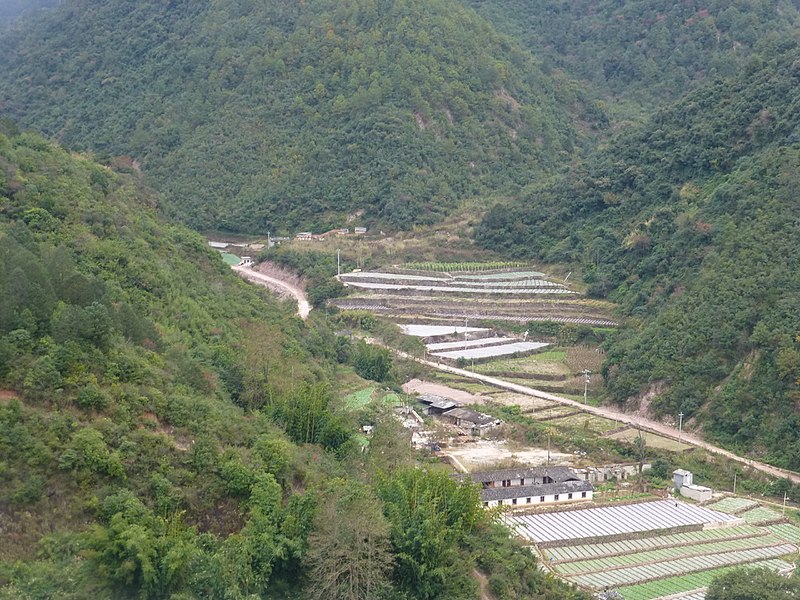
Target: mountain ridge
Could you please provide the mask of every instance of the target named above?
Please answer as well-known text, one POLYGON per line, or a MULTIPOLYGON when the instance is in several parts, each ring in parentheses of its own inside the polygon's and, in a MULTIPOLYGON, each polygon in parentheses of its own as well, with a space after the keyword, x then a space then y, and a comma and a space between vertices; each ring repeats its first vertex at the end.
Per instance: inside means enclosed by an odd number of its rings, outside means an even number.
POLYGON ((448 0, 391 2, 367 0, 217 4, 140 2, 129 15, 119 2, 101 6, 76 0, 1 40, 7 77, 0 78, 0 96, 6 114, 67 144, 105 154, 134 156, 162 193, 164 212, 197 228, 253 231, 335 226, 345 214, 364 209, 368 220, 402 228, 438 220, 461 200, 480 194, 512 193, 534 178, 561 170, 601 113, 583 94, 544 75, 531 57, 458 2, 448 0))

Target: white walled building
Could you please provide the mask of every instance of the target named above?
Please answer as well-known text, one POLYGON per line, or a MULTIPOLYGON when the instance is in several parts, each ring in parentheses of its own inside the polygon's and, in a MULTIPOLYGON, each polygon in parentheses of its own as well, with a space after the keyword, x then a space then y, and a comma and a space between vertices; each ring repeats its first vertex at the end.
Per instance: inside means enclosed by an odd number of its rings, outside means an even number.
POLYGON ((682 469, 678 469, 673 472, 674 487, 682 496, 690 498, 699 502, 703 502, 711 499, 713 494, 711 488, 694 484, 693 479, 693 473, 682 469))
POLYGON ((469 475, 472 481, 481 485, 481 497, 484 507, 489 508, 499 506, 518 506, 591 500, 593 495, 593 486, 590 481, 582 480, 568 467, 532 467, 526 468, 476 472, 469 475))

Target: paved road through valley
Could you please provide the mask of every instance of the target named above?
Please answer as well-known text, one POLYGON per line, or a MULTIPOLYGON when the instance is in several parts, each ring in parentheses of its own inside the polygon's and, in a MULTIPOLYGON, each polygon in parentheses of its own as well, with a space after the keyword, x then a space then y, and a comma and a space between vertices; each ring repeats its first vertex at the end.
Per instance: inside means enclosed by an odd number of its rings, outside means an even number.
POLYGON ((775 477, 789 479, 795 483, 800 483, 800 474, 743 457, 704 441, 696 436, 685 432, 681 434, 677 429, 649 419, 616 411, 608 408, 589 406, 580 402, 493 377, 446 365, 414 357, 404 352, 392 349, 395 353, 406 358, 439 370, 526 395, 548 400, 576 408, 591 414, 639 427, 643 430, 699 447, 775 477))

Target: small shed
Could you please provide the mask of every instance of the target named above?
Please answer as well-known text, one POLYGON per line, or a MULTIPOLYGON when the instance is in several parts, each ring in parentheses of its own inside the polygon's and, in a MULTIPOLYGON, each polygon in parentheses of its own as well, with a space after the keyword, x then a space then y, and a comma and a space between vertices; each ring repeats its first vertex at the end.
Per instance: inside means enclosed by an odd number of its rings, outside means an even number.
POLYGON ((684 484, 680 489, 680 494, 685 497, 687 497, 700 502, 711 500, 712 496, 712 489, 704 486, 689 484, 684 484))
POLYGON ((676 491, 680 491, 683 486, 693 484, 693 476, 692 472, 686 470, 680 469, 676 469, 673 473, 673 477, 674 487, 676 491))
POLYGON ((431 394, 422 394, 418 399, 419 402, 427 406, 426 412, 430 415, 440 415, 447 411, 459 406, 457 403, 447 398, 431 394))
POLYGON ((458 407, 460 408, 454 408, 443 413, 442 416, 457 426, 463 427, 470 430, 473 435, 480 435, 485 431, 492 427, 500 425, 503 422, 485 414, 474 411, 470 409, 458 407))

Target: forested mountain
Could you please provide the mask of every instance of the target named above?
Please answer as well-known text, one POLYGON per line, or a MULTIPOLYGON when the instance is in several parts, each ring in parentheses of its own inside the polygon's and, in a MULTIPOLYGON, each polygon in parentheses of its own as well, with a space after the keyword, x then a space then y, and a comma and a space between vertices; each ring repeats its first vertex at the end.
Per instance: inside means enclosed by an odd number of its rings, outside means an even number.
POLYGON ((618 402, 634 406, 641 401, 657 414, 697 416, 709 435, 738 450, 753 452, 776 464, 800 470, 800 389, 800 313, 800 196, 800 51, 793 40, 786 40, 750 60, 741 76, 714 81, 657 113, 643 125, 624 132, 567 178, 530 190, 520 203, 492 208, 476 234, 482 244, 512 256, 536 257, 549 262, 583 263, 590 294, 615 299, 628 319, 609 345, 604 374, 609 391, 618 402))
POLYGON ((323 322, 308 326, 256 289, 241 282, 197 234, 157 219, 154 195, 124 161, 113 170, 55 146, 35 134, 20 134, 10 122, 0 119, 0 527, 0 598, 11 600, 56 598, 237 599, 252 598, 475 599, 479 588, 471 572, 478 567, 496 583, 497 599, 583 596, 538 571, 533 555, 523 551, 483 512, 476 489, 456 483, 445 472, 412 466, 414 458, 394 419, 379 422, 368 452, 352 439, 357 417, 336 404, 332 391, 343 367, 335 361, 348 351, 323 322))
POLYGON ((535 177, 561 169, 592 124, 604 116, 568 84, 554 84, 525 52, 456 0, 347 0, 191 2, 73 0, 0 38, 0 105, 8 115, 74 148, 95 150, 100 157, 130 155, 160 191, 165 212, 195 227, 265 232, 281 227, 334 225, 347 213, 365 208, 368 217, 402 228, 439 219, 462 198, 484 194, 513 192, 535 177))
POLYGON ((628 119, 642 109, 648 110, 667 101, 673 101, 692 89, 717 77, 735 75, 748 61, 750 56, 763 50, 785 35, 798 36, 800 20, 797 3, 790 0, 686 0, 679 2, 668 0, 586 0, 539 2, 524 0, 464 0, 499 28, 521 41, 536 54, 545 69, 561 69, 605 96, 613 103, 622 103, 622 107, 610 108, 618 119, 628 119))
POLYGON ((31 13, 46 8, 51 8, 63 2, 63 0, 0 0, 0 29, 11 23, 18 17, 27 13, 31 13))

